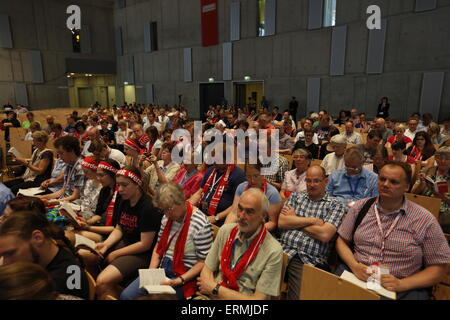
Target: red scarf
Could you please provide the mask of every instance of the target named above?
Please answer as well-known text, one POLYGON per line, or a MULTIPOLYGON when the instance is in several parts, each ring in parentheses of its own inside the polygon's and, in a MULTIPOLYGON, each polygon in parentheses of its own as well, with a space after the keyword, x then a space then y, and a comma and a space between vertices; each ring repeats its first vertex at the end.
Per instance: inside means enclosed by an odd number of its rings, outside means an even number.
POLYGON ((222 285, 232 290, 239 291, 237 280, 242 274, 246 269, 251 262, 255 259, 258 254, 260 248, 264 241, 267 234, 267 230, 262 222, 260 232, 253 240, 251 244, 247 250, 233 269, 231 269, 231 262, 233 250, 233 245, 238 232, 238 226, 235 226, 231 231, 228 237, 225 245, 222 252, 221 257, 222 285))
MULTIPOLYGON (((264 194, 266 194, 267 190, 267 179, 264 179, 263 185, 262 185, 261 189, 264 194)), ((250 185, 249 182, 244 190, 245 191, 249 189, 250 187, 250 185)))
POLYGON ((416 161, 421 160, 422 158, 422 153, 415 145, 411 151, 410 156, 416 161))
POLYGON ((113 217, 115 202, 117 196, 118 190, 118 189, 117 185, 116 185, 114 193, 110 202, 106 210, 106 215, 105 226, 112 226, 113 224, 113 217))
MULTIPOLYGON (((178 277, 186 272, 186 268, 183 260, 187 237, 189 229, 191 218, 193 212, 193 208, 191 204, 186 200, 187 210, 185 217, 183 226, 180 232, 175 245, 173 256, 173 271, 178 277)), ((157 245, 157 254, 161 257, 166 253, 170 246, 173 236, 169 241, 169 236, 172 225, 173 224, 173 220, 169 218, 164 228, 163 232, 157 245)), ((183 285, 183 292, 185 298, 190 297, 196 293, 197 289, 196 281, 194 280, 189 281, 183 285)))
MULTIPOLYGON (((212 216, 215 215, 219 203, 225 188, 228 183, 230 175, 234 168, 234 165, 229 165, 225 173, 221 177, 215 192, 209 204, 208 209, 208 214, 212 216)), ((202 190, 201 198, 202 200, 205 194, 210 188, 215 188, 211 184, 217 173, 217 169, 214 169, 209 177, 202 190)))

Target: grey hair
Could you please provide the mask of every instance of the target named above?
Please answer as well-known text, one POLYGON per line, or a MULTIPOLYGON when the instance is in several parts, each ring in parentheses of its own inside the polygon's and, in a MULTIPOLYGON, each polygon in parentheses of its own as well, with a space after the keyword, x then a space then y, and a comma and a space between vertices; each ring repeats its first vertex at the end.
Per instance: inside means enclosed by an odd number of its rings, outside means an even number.
POLYGON ((259 198, 261 205, 261 211, 265 214, 267 214, 269 209, 270 205, 269 201, 266 195, 260 189, 256 188, 250 188, 242 193, 241 196, 242 197, 245 195, 250 195, 259 198))
POLYGON ((173 182, 169 182, 163 184, 159 186, 153 199, 153 203, 156 207, 161 208, 164 204, 164 206, 179 205, 186 201, 183 189, 177 184, 173 182))
POLYGON ((362 163, 363 163, 365 162, 365 158, 362 152, 361 151, 358 147, 351 147, 345 151, 344 157, 344 161, 352 160, 357 159, 362 163))

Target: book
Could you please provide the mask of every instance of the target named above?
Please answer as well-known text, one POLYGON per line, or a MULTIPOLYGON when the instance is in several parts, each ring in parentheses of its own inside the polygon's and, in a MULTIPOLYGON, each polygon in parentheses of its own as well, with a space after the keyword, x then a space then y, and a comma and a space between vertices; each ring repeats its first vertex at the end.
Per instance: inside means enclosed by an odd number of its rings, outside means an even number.
POLYGON ((9 153, 13 154, 15 158, 23 158, 22 154, 14 147, 11 147, 8 152, 9 153))
POLYGON ((60 212, 70 220, 75 226, 79 226, 79 224, 77 220, 76 219, 78 216, 76 212, 77 211, 78 211, 81 209, 79 205, 75 205, 68 202, 62 202, 60 206, 59 207, 60 212))
POLYGON ((20 189, 19 190, 17 194, 18 195, 20 194, 24 196, 28 196, 33 197, 40 193, 42 193, 44 190, 39 187, 34 187, 36 188, 20 189))
MULTIPOLYGON (((345 280, 354 284, 362 288, 367 289, 369 290, 366 282, 359 279, 352 273, 345 270, 341 276, 340 277, 345 280)), ((391 299, 396 300, 397 297, 396 292, 390 291, 382 287, 380 289, 372 290, 370 291, 373 291, 383 296, 391 299)))
POLYGON ((165 270, 160 268, 158 269, 139 269, 140 287, 146 290, 150 294, 176 294, 174 288, 168 285, 160 285, 160 283, 165 281, 169 281, 170 279, 166 277, 165 270))
POLYGON ((75 234, 75 245, 73 245, 77 248, 82 247, 86 247, 90 251, 98 255, 102 258, 103 258, 102 254, 101 254, 95 250, 96 246, 96 243, 92 240, 79 234, 75 234))
POLYGON ((433 180, 430 176, 427 176, 425 179, 426 182, 433 188, 435 192, 445 195, 449 193, 448 181, 441 181, 437 182, 433 180))

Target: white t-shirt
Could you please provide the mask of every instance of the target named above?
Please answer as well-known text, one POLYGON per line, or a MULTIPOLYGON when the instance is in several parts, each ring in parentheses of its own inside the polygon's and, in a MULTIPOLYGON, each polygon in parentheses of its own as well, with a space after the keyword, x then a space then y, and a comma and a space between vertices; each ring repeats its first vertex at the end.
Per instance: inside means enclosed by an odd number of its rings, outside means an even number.
POLYGON ((325 169, 327 175, 329 175, 334 171, 336 170, 344 167, 344 156, 338 157, 336 156, 334 152, 325 156, 320 166, 325 169))

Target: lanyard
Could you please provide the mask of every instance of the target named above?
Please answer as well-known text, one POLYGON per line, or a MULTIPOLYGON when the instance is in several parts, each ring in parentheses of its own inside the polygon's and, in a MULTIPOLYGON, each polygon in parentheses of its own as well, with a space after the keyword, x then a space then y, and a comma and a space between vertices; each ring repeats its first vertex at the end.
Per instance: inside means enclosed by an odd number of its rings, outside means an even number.
MULTIPOLYGON (((185 220, 186 216, 186 214, 183 220, 183 223, 181 223, 178 229, 177 229, 169 240, 167 247, 167 249, 162 257, 160 257, 160 267, 161 265, 162 260, 163 262, 163 258, 167 256, 167 253, 169 250, 171 243, 176 235, 181 231, 184 225, 185 220)), ((168 224, 168 221, 167 222, 168 224)))
POLYGON ((64 184, 63 188, 65 188, 69 182, 73 175, 76 168, 78 164, 81 160, 82 159, 78 159, 75 163, 71 170, 65 183, 64 184))
POLYGON ((353 197, 357 196, 356 195, 357 190, 361 180, 362 180, 362 177, 359 177, 356 183, 355 188, 353 188, 353 185, 350 178, 346 175, 344 175, 346 178, 350 187, 351 192, 353 197))
POLYGON ((218 179, 218 177, 217 170, 214 174, 213 180, 208 193, 205 198, 205 201, 210 196, 211 192, 213 192, 216 185, 221 179, 222 175, 226 173, 226 172, 222 174, 218 179), (217 182, 216 180, 217 178, 217 182))
POLYGON ((381 223, 381 221, 378 210, 377 205, 375 205, 374 208, 376 216, 377 222, 382 238, 381 258, 382 262, 383 260, 385 245, 385 241, 391 233, 395 227, 399 220, 401 213, 398 214, 394 221, 389 229, 386 234, 383 233, 383 229, 381 223))

